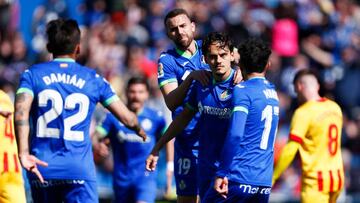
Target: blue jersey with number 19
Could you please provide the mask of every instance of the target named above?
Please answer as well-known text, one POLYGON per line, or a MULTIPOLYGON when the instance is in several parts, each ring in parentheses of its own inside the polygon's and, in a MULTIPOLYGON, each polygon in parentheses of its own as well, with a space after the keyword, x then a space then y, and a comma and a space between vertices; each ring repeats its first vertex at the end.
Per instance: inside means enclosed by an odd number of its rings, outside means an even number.
POLYGON ((254 77, 235 86, 233 94, 233 103, 234 107, 230 126, 229 133, 226 138, 221 158, 220 170, 216 173, 220 177, 227 176, 229 180, 238 183, 259 186, 271 187, 272 182, 273 164, 273 149, 279 117, 279 101, 274 86, 262 77, 254 77))
MULTIPOLYGON (((48 167, 44 167, 38 166, 40 172, 45 179, 69 179, 88 180, 95 181, 95 169, 93 159, 91 140, 89 136, 89 128, 92 114, 98 101, 106 106, 119 99, 118 98, 106 80, 100 76, 93 70, 78 64, 72 59, 58 58, 52 61, 35 65, 31 67, 23 73, 20 80, 20 84, 17 94, 25 92, 33 95, 33 101, 30 116, 31 125, 30 144, 31 154, 48 163, 48 167)), ((30 173, 32 180, 37 178, 30 173)))

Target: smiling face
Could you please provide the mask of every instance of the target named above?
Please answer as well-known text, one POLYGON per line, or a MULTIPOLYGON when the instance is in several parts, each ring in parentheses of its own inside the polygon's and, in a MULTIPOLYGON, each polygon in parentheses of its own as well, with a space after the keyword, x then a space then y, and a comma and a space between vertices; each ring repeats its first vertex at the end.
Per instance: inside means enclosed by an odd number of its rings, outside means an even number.
POLYGON ((231 72, 231 63, 234 59, 234 55, 233 54, 230 50, 228 46, 221 46, 221 44, 217 42, 210 44, 209 48, 208 46, 208 51, 205 56, 205 62, 209 65, 215 80, 219 81, 223 81, 227 79, 231 72))
POLYGON ((191 43, 194 39, 195 29, 195 24, 184 14, 180 14, 167 20, 166 23, 167 36, 175 43, 177 47, 181 49, 185 49, 189 47, 191 43))

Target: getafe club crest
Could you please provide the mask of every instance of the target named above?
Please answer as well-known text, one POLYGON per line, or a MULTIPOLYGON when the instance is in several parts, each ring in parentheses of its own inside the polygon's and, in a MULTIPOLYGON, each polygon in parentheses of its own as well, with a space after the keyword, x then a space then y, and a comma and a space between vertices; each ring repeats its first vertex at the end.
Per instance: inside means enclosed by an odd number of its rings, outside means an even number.
POLYGON ((227 90, 226 90, 220 94, 220 100, 224 101, 229 99, 230 97, 231 99, 231 94, 232 96, 231 91, 227 90))
POLYGON ((161 63, 159 63, 158 66, 158 78, 160 78, 164 76, 163 64, 161 63))

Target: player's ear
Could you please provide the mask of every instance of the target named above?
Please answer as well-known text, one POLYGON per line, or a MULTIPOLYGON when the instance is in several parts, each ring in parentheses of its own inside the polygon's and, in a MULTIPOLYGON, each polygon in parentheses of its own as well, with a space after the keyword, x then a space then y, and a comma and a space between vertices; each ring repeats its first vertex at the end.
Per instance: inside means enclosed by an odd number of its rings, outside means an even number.
POLYGON ((191 22, 191 28, 192 32, 194 32, 195 34, 195 30, 196 26, 194 22, 191 22))
POLYGON ((75 54, 78 55, 80 54, 80 44, 77 44, 75 48, 75 54))
POLYGON ((202 55, 201 57, 201 61, 206 62, 204 63, 208 64, 207 57, 204 56, 206 55, 202 55))

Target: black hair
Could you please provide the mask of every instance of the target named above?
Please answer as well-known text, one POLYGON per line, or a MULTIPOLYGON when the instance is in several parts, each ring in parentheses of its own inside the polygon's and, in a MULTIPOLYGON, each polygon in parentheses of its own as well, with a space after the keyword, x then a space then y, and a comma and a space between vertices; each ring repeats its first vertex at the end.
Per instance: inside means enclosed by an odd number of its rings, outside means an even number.
POLYGON ((131 77, 128 81, 127 86, 127 88, 128 90, 130 86, 136 84, 142 84, 146 86, 147 91, 151 90, 150 89, 150 87, 148 81, 147 82, 146 78, 137 76, 133 77, 131 77))
POLYGON ((295 75, 293 81, 294 86, 303 76, 310 75, 314 76, 319 84, 321 84, 318 73, 311 69, 301 69, 303 70, 299 70, 295 75))
POLYGON ((46 31, 48 39, 47 47, 48 51, 54 55, 61 55, 70 54, 74 53, 76 47, 80 42, 80 30, 78 24, 75 20, 70 19, 66 20, 62 19, 57 19, 49 22, 47 25, 46 31))
POLYGON ((218 43, 220 44, 220 48, 224 49, 227 46, 232 53, 234 46, 232 41, 227 34, 219 32, 211 32, 203 39, 202 46, 202 52, 204 56, 209 52, 209 48, 211 44, 218 43))
POLYGON ((167 23, 166 25, 168 19, 171 18, 175 17, 179 15, 183 15, 182 14, 187 16, 187 18, 189 18, 191 20, 190 16, 186 10, 181 8, 176 8, 168 12, 164 19, 164 23, 165 27, 167 27, 167 23))
POLYGON ((238 46, 238 51, 240 55, 240 67, 245 70, 247 74, 255 72, 262 73, 264 70, 268 62, 271 52, 269 45, 260 39, 254 38, 250 38, 245 41, 238 46))

